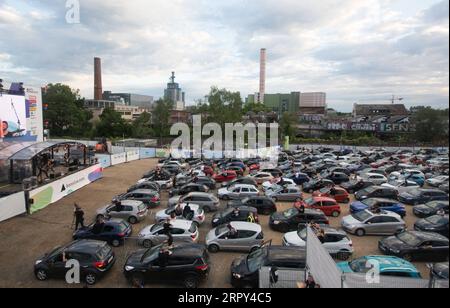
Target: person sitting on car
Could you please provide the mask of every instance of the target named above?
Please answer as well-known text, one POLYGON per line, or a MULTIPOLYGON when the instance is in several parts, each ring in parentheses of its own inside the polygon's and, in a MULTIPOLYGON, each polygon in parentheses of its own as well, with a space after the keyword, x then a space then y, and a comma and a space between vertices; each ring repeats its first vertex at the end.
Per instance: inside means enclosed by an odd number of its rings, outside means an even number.
POLYGON ((174 213, 175 211, 175 214, 177 217, 182 216, 183 212, 183 208, 182 208, 180 203, 178 203, 178 205, 176 207, 174 213))
POLYGON ((230 224, 227 225, 227 226, 229 230, 228 237, 228 238, 233 239, 237 238, 237 230, 230 224))
POLYGON ((188 219, 188 217, 191 211, 191 207, 190 207, 189 203, 187 203, 184 208, 183 211, 182 216, 187 219, 188 219))
POLYGON ((100 234, 102 231, 104 227, 105 223, 103 219, 103 218, 98 217, 92 229, 92 232, 95 234, 100 234))

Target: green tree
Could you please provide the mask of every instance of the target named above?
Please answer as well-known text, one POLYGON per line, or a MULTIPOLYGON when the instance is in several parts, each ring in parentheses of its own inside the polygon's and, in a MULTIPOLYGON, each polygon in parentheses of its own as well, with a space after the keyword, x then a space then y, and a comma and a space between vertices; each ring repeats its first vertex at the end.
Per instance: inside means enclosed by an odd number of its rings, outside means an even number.
POLYGON ((449 132, 449 109, 443 110, 434 109, 431 107, 417 107, 412 117, 412 122, 415 126, 416 131, 415 134, 417 141, 429 143, 442 144, 448 142, 449 132))
POLYGON ((291 140, 295 139, 296 135, 297 129, 298 120, 296 114, 285 112, 280 119, 280 123, 279 121, 281 136, 283 138, 288 136, 292 139, 291 140))
POLYGON ((134 121, 133 126, 133 137, 136 138, 149 138, 153 136, 154 132, 152 128, 152 118, 150 113, 144 112, 134 121))
POLYGON ((225 123, 233 123, 240 122, 243 114, 243 109, 242 111, 243 104, 241 96, 239 92, 232 92, 225 89, 220 89, 217 87, 212 87, 208 99, 209 105, 208 107, 209 121, 214 122, 220 124, 223 128, 225 123))
POLYGON ((87 137, 91 134, 92 125, 89 121, 91 120, 93 114, 89 111, 84 109, 84 99, 80 98, 79 91, 72 90, 69 86, 57 83, 59 84, 49 84, 43 94, 43 103, 49 106, 46 111, 44 109, 44 118, 48 123, 48 127, 53 136, 64 137, 87 137))
POLYGON ((130 137, 132 130, 132 126, 125 121, 118 112, 110 108, 105 108, 103 112, 100 116, 100 120, 96 126, 96 133, 97 137, 105 137, 109 138, 122 137, 130 137))
POLYGON ((153 111, 153 128, 155 133, 160 139, 162 142, 162 138, 170 134, 170 128, 169 124, 170 116, 170 112, 173 108, 173 102, 166 100, 161 99, 156 102, 155 107, 153 111))
POLYGON ((259 113, 260 112, 264 112, 266 113, 271 112, 270 108, 269 108, 263 104, 257 103, 249 103, 251 104, 246 104, 243 109, 243 113, 246 114, 249 112, 259 113))

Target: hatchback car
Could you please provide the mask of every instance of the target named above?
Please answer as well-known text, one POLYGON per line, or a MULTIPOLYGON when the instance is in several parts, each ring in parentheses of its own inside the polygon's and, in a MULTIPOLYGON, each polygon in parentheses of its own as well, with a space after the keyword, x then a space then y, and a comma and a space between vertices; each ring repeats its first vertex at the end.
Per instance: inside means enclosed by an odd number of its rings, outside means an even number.
POLYGON ((362 189, 364 189, 368 187, 376 185, 373 182, 361 179, 362 180, 354 180, 347 182, 341 184, 340 186, 348 191, 348 193, 352 194, 362 189))
POLYGON ((251 176, 257 183, 259 185, 263 184, 264 182, 273 180, 274 178, 272 174, 270 173, 263 172, 259 172, 251 176))
POLYGON ((168 203, 168 207, 173 207, 180 203, 190 203, 199 205, 201 209, 203 209, 205 213, 213 212, 218 210, 220 203, 219 199, 212 194, 204 193, 191 193, 185 196, 177 196, 169 199, 168 203))
POLYGON ((333 172, 327 176, 326 179, 331 180, 334 184, 339 185, 342 183, 347 182, 351 179, 349 177, 346 173, 338 172, 333 172))
POLYGON ((171 190, 170 189, 169 195, 170 197, 177 196, 175 195, 183 196, 192 192, 203 192, 208 193, 210 189, 206 186, 201 184, 194 183, 190 183, 185 185, 180 188, 175 188, 171 190))
POLYGON ((256 186, 258 185, 254 178, 250 177, 241 177, 228 182, 226 182, 222 183, 222 187, 226 187, 228 188, 236 184, 244 184, 256 186))
POLYGON ((162 253, 164 248, 162 246, 158 246, 148 249, 142 249, 135 252, 130 255, 127 260, 124 267, 124 275, 132 284, 157 283, 181 285, 186 288, 196 288, 203 282, 207 280, 209 269, 209 257, 204 245, 192 244, 182 244, 170 249, 168 254, 162 253))
POLYGON ((371 198, 380 198, 397 200, 398 198, 398 194, 397 190, 392 188, 379 186, 371 186, 369 187, 361 190, 356 193, 355 194, 355 199, 359 201, 360 201, 371 198))
POLYGON ((399 200, 403 203, 410 205, 416 205, 425 203, 433 201, 449 201, 449 195, 441 190, 431 189, 420 189, 414 191, 406 192, 399 195, 399 200))
POLYGON ((97 210, 97 218, 116 218, 121 219, 127 221, 132 224, 135 224, 139 222, 144 220, 148 213, 147 206, 141 201, 129 200, 121 201, 121 207, 115 204, 111 204, 97 210))
POLYGON ((424 218, 438 214, 441 211, 448 215, 449 213, 449 201, 432 201, 425 204, 414 206, 413 211, 414 215, 420 218, 424 218))
POLYGON ((448 215, 444 216, 438 215, 434 215, 436 216, 432 216, 422 219, 418 220, 414 225, 414 229, 418 231, 428 232, 432 232, 440 234, 446 237, 449 237, 449 217, 448 215))
MULTIPOLYGON (((345 232, 330 228, 322 228, 325 234, 323 242, 323 248, 327 250, 332 256, 342 260, 346 260, 350 258, 353 254, 354 250, 353 243, 350 239, 345 232)), ((301 229, 303 230, 286 233, 283 238, 283 246, 295 246, 299 247, 306 248, 307 236, 307 229, 301 229)))
POLYGON ((296 187, 280 187, 280 188, 274 191, 266 191, 266 196, 270 198, 276 202, 282 201, 289 202, 298 202, 302 200, 303 196, 303 195, 300 189, 296 187))
POLYGON ((136 190, 143 189, 148 190, 152 190, 159 193, 161 189, 161 188, 159 184, 155 182, 148 181, 146 182, 142 182, 138 184, 132 185, 127 191, 127 192, 131 192, 136 190))
POLYGON ((418 232, 412 231, 414 232, 404 232, 391 237, 386 238, 379 241, 379 249, 386 254, 400 257, 408 261, 413 261, 413 260, 430 262, 428 261, 444 261, 448 260, 449 254, 449 239, 436 233, 418 232))
POLYGON ((161 201, 160 200, 160 196, 158 192, 152 190, 148 190, 140 189, 128 193, 116 196, 113 200, 121 201, 126 200, 132 200, 141 201, 149 208, 155 208, 159 206, 161 201))
MULTIPOLYGON (((198 242, 199 232, 196 224, 191 221, 183 220, 172 220, 171 223, 170 234, 172 235, 174 243, 194 243, 198 242)), ((143 247, 148 248, 162 244, 168 240, 168 236, 164 227, 164 222, 162 222, 157 224, 148 226, 141 230, 138 236, 138 244, 143 247)))
POLYGON ((392 212, 381 212, 376 214, 366 210, 344 217, 342 220, 342 228, 347 232, 361 237, 365 235, 392 235, 404 231, 406 228, 406 224, 399 215, 392 212))
POLYGON ((416 182, 407 180, 394 180, 381 185, 382 187, 386 187, 396 189, 399 194, 413 190, 416 190, 422 188, 416 182))
POLYGON ((283 212, 278 212, 272 214, 269 221, 269 225, 272 230, 280 232, 285 233, 298 230, 300 224, 305 224, 313 222, 321 224, 329 225, 329 220, 322 211, 310 209, 306 209, 302 212, 295 208, 291 208, 283 212))
POLYGON ((258 224, 245 222, 232 222, 227 225, 220 226, 210 231, 206 238, 206 244, 210 252, 215 253, 219 251, 243 251, 248 252, 253 251, 259 248, 263 242, 264 238, 264 235, 262 231, 262 227, 258 224))
POLYGON ((317 190, 319 190, 325 187, 331 187, 335 186, 334 182, 330 180, 324 179, 321 179, 317 180, 313 180, 303 185, 303 191, 307 193, 311 193, 317 190))
POLYGON ((242 184, 235 184, 235 185, 227 188, 223 188, 219 189, 218 193, 218 197, 221 199, 226 200, 231 200, 240 199, 252 196, 258 196, 260 192, 259 191, 256 187, 252 185, 242 184))
POLYGON ((367 256, 354 260, 350 262, 344 262, 336 264, 343 273, 367 273, 373 269, 375 265, 379 266, 380 276, 399 277, 420 279, 421 275, 420 271, 413 265, 409 262, 402 259, 396 257, 378 256, 367 256))
POLYGON ((369 173, 365 174, 361 177, 366 181, 368 181, 373 183, 376 185, 381 185, 388 182, 388 179, 383 175, 376 173, 369 173))
POLYGON ((51 278, 64 279, 70 268, 66 268, 67 260, 75 260, 79 262, 81 271, 79 276, 89 285, 93 285, 109 271, 113 266, 116 260, 115 254, 110 246, 106 242, 91 240, 77 240, 65 246, 59 247, 46 254, 35 262, 34 271, 36 278, 40 281, 44 281, 51 278))
POLYGON ((258 214, 265 215, 269 215, 277 211, 277 207, 275 202, 271 199, 265 196, 253 196, 255 197, 251 197, 240 200, 236 200, 228 202, 227 207, 247 206, 252 207, 257 209, 258 213, 258 214))
MULTIPOLYGON (((201 209, 199 205, 195 204, 189 204, 189 208, 192 210, 188 213, 184 213, 184 211, 187 205, 185 202, 179 205, 183 211, 182 215, 176 216, 176 219, 183 220, 187 220, 191 221, 195 223, 199 226, 204 223, 205 219, 205 212, 201 209)), ((176 206, 157 212, 155 216, 155 219, 157 223, 164 221, 170 218, 172 214, 176 212, 176 206)))
POLYGON ((350 201, 350 196, 348 192, 343 188, 336 186, 332 187, 326 187, 314 192, 313 195, 315 197, 322 197, 331 198, 335 200, 339 203, 349 203, 350 201))
POLYGON ((73 240, 88 239, 95 240, 104 241, 113 246, 117 247, 124 244, 126 238, 130 237, 132 233, 132 227, 128 222, 121 220, 113 219, 105 222, 100 228, 96 228, 95 223, 85 228, 75 231, 73 235, 73 240))
POLYGON ((259 223, 259 219, 257 209, 252 207, 242 206, 232 208, 228 208, 225 210, 215 214, 212 219, 212 224, 213 228, 226 224, 233 221, 239 221, 244 222, 248 221, 250 215, 252 215, 256 223, 259 223))
POLYGON ((376 198, 372 198, 370 199, 366 199, 362 201, 358 201, 354 202, 350 205, 350 213, 356 213, 365 210, 369 210, 373 212, 380 211, 388 211, 393 212, 399 215, 403 218, 406 216, 406 210, 405 206, 397 201, 393 200, 376 198))
POLYGON ((229 171, 224 171, 213 176, 214 180, 218 183, 230 182, 238 177, 236 172, 231 170, 229 171))
POLYGON ((308 208, 322 211, 326 216, 338 217, 341 213, 341 207, 337 202, 336 200, 330 198, 322 197, 312 197, 303 201, 297 202, 295 205, 296 208, 299 209, 303 206, 302 205, 306 208, 308 208))

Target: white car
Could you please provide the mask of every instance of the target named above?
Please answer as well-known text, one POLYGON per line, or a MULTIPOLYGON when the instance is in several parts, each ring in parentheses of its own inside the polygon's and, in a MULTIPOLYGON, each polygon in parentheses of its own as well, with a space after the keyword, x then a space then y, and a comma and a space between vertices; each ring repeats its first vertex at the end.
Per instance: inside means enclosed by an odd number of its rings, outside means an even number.
MULTIPOLYGON (((347 260, 352 256, 354 252, 353 243, 352 241, 345 232, 330 228, 323 228, 325 235, 323 246, 332 256, 336 256, 340 259, 347 260)), ((283 246, 293 246, 305 248, 307 239, 307 230, 306 228, 299 231, 290 232, 285 234, 283 238, 283 246)))
MULTIPOLYGON (((263 191, 274 190, 280 188, 279 182, 282 180, 280 178, 278 181, 272 180, 274 181, 267 181, 262 184, 263 191)), ((283 177, 283 182, 284 182, 283 186, 297 186, 293 180, 292 179, 284 178, 283 177)))
POLYGON ((255 179, 255 180, 259 185, 267 181, 270 181, 274 179, 274 176, 273 178, 272 174, 264 172, 259 172, 250 176, 255 179))
POLYGON ((449 176, 448 176, 442 175, 444 176, 439 176, 426 180, 426 183, 430 186, 434 187, 438 187, 443 184, 444 184, 449 181, 449 176))
POLYGON ((158 164, 158 168, 159 167, 174 166, 178 167, 182 169, 187 169, 188 165, 185 163, 181 163, 178 161, 173 160, 173 161, 166 162, 161 164, 158 164))
POLYGON ((176 178, 179 179, 186 177, 203 177, 207 175, 203 172, 204 171, 197 169, 193 169, 195 170, 190 171, 177 174, 176 178))
POLYGON ((413 181, 392 180, 387 183, 381 185, 382 187, 386 187, 395 189, 397 190, 399 194, 413 190, 422 188, 417 184, 417 183, 413 181))
MULTIPOLYGON (((199 237, 199 233, 197 225, 191 221, 181 220, 171 220, 171 227, 170 231, 172 236, 175 243, 197 243, 199 237)), ((138 236, 138 244, 146 248, 150 248, 158 245, 163 243, 169 239, 164 228, 164 223, 157 224, 148 226, 141 230, 138 236)))
POLYGON ((388 179, 383 175, 376 173, 368 173, 363 176, 362 176, 364 180, 374 183, 376 185, 381 185, 388 182, 388 179))
POLYGON ((163 180, 159 181, 153 180, 149 178, 143 178, 137 182, 137 184, 141 184, 141 183, 150 181, 154 182, 158 184, 162 190, 165 189, 169 189, 173 187, 173 180, 171 179, 167 180, 163 180))
MULTIPOLYGON (((200 225, 204 223, 206 217, 204 212, 200 207, 199 205, 195 204, 189 204, 189 206, 193 212, 193 213, 192 217, 189 217, 177 216, 177 219, 182 220, 188 220, 192 221, 198 225, 200 225)), ((170 207, 172 208, 165 209, 160 211, 156 213, 155 219, 157 223, 164 221, 170 218, 172 213, 175 212, 175 207, 170 207)), ((188 204, 184 203, 180 205, 183 211, 186 206, 188 204)))
POLYGON ((254 185, 242 184, 235 184, 228 188, 226 187, 219 189, 218 194, 219 199, 228 200, 232 200, 241 199, 254 196, 258 196, 260 192, 259 191, 254 185))

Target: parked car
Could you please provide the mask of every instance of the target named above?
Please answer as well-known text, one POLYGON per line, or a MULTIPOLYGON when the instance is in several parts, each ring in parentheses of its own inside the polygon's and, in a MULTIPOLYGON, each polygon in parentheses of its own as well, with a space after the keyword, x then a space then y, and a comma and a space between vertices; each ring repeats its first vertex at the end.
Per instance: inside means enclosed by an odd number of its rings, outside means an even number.
POLYGON ((270 245, 271 246, 264 246, 261 248, 254 251, 248 255, 242 256, 234 260, 231 266, 231 283, 233 287, 240 288, 257 288, 259 285, 259 272, 262 267, 278 268, 299 270, 303 270, 306 266, 306 250, 296 247, 286 247, 270 245))
POLYGON ((240 200, 231 201, 226 205, 229 207, 247 206, 256 208, 259 214, 265 215, 269 215, 277 211, 276 203, 270 198, 269 198, 265 196, 252 196, 254 197, 250 197, 240 200))
POLYGON ((288 174, 284 175, 288 178, 292 179, 295 183, 297 185, 303 185, 303 184, 308 182, 311 180, 307 173, 303 173, 295 172, 290 175, 288 174))
POLYGON ((213 176, 214 180, 218 183, 230 182, 238 177, 236 172, 234 171, 228 170, 230 171, 224 171, 217 174, 213 176))
POLYGON ((443 216, 439 215, 434 215, 436 216, 432 216, 418 220, 414 225, 414 228, 416 231, 431 232, 437 233, 442 235, 448 238, 449 236, 449 216, 447 215, 443 216))
POLYGON ((142 249, 135 252, 130 255, 127 260, 124 267, 124 274, 127 279, 134 284, 148 282, 181 285, 186 288, 197 288, 202 282, 206 281, 209 273, 209 257, 204 245, 192 244, 184 244, 173 247, 163 260, 161 252, 162 246, 158 246, 148 249, 142 249))
POLYGON ((411 261, 415 260, 420 261, 443 261, 448 260, 449 254, 449 239, 443 236, 435 233, 419 232, 413 231, 411 232, 404 232, 391 237, 386 238, 379 241, 379 248, 384 254, 400 257, 407 261, 411 261))
POLYGON ((226 187, 228 188, 237 184, 244 184, 256 186, 258 185, 254 178, 253 178, 249 176, 247 177, 241 177, 233 180, 229 182, 226 182, 222 183, 222 187, 226 187))
POLYGON ((399 201, 406 204, 411 205, 417 205, 433 201, 449 201, 449 195, 441 190, 431 189, 420 189, 414 191, 406 192, 399 195, 399 201))
MULTIPOLYGON (((183 220, 172 220, 171 225, 170 232, 172 236, 175 243, 196 243, 199 237, 199 233, 197 225, 191 221, 183 220)), ((138 236, 138 245, 148 248, 162 244, 168 240, 168 236, 164 227, 165 221, 157 224, 151 225, 146 227, 141 230, 138 236)))
POLYGON ((390 212, 383 211, 376 214, 366 210, 344 217, 342 220, 342 228, 347 232, 361 237, 365 235, 392 235, 404 231, 406 228, 406 223, 401 219, 400 215, 390 212))
POLYGON ((272 175, 272 174, 264 172, 259 172, 251 176, 257 183, 259 185, 263 184, 264 182, 273 180, 274 178, 272 175))
POLYGON ((435 280, 444 280, 448 281, 449 279, 449 262, 445 262, 441 263, 438 263, 433 265, 431 274, 431 278, 435 280))
POLYGON ((414 215, 420 218, 424 218, 438 214, 438 212, 442 211, 446 214, 448 215, 449 213, 449 201, 432 201, 425 204, 414 206, 413 211, 414 215))
MULTIPOLYGON (((176 216, 176 219, 187 220, 192 221, 198 225, 199 227, 205 220, 205 214, 203 210, 201 209, 199 205, 195 204, 189 204, 189 206, 192 212, 188 215, 186 216, 180 215, 182 216, 176 216)), ((171 218, 172 212, 173 214, 176 210, 176 206, 169 208, 160 211, 156 213, 155 219, 157 223, 164 221, 165 221, 170 218, 171 218)), ((187 205, 186 203, 182 203, 181 205, 180 203, 181 208, 184 210, 187 205)))
POLYGON ((226 225, 223 225, 213 229, 209 232, 206 238, 206 246, 211 253, 215 253, 219 251, 241 251, 250 252, 256 250, 262 245, 264 238, 262 227, 258 224, 246 222, 241 222, 233 221, 226 225))
POLYGON ((337 217, 341 214, 341 207, 337 202, 337 201, 331 198, 323 197, 312 197, 302 201, 298 202, 294 205, 298 209, 300 209, 302 205, 306 208, 318 210, 322 211, 326 216, 330 216, 337 217))
POLYGON ((317 190, 319 190, 325 187, 330 187, 335 186, 334 182, 330 180, 326 179, 320 179, 316 180, 313 180, 303 185, 303 191, 307 193, 311 193, 317 190))
POLYGON ((237 207, 230 207, 220 212, 215 214, 212 219, 212 227, 215 228, 221 225, 223 225, 233 221, 247 222, 250 215, 253 215, 256 223, 259 223, 259 219, 258 214, 256 208, 245 206, 239 206, 237 207))
POLYGON ((364 189, 368 187, 376 185, 373 182, 361 179, 359 180, 354 180, 347 182, 341 184, 340 186, 348 191, 348 193, 353 194, 358 191, 362 189, 364 189))
POLYGON ((439 190, 440 190, 448 194, 449 194, 449 182, 447 182, 439 186, 439 190))
POLYGON ((270 198, 276 202, 282 201, 291 202, 298 202, 302 200, 303 195, 300 189, 296 187, 290 186, 288 187, 281 187, 277 190, 271 191, 270 190, 266 192, 266 196, 270 198))
POLYGON ((402 259, 396 257, 380 256, 367 256, 354 260, 350 262, 344 262, 336 264, 343 273, 360 273, 364 274, 372 270, 374 265, 379 265, 380 276, 412 278, 417 279, 421 279, 421 274, 419 270, 413 265, 409 262, 402 259))
POLYGON ((256 187, 252 185, 242 184, 235 184, 235 185, 227 188, 223 188, 219 189, 218 193, 218 197, 221 199, 226 200, 231 200, 240 199, 252 196, 258 196, 260 192, 259 191, 256 187))
POLYGON ((217 185, 216 181, 212 178, 208 177, 197 177, 191 180, 193 181, 190 182, 203 185, 207 186, 210 190, 212 190, 216 189, 216 185, 217 185))
POLYGON ((379 186, 371 186, 369 187, 361 190, 356 193, 355 194, 355 199, 359 201, 360 201, 371 198, 380 198, 397 200, 398 199, 398 195, 397 190, 392 188, 379 186))
POLYGON ((413 190, 416 190, 422 188, 416 182, 407 180, 394 180, 387 183, 381 185, 382 187, 393 188, 391 189, 396 189, 398 193, 399 194, 413 190))
POLYGON ((313 193, 313 197, 322 197, 331 198, 335 200, 339 203, 349 203, 350 201, 350 196, 348 192, 345 189, 338 186, 333 186, 335 187, 327 187, 323 188, 320 190, 313 193))
POLYGON ((205 193, 191 193, 185 196, 178 196, 170 198, 168 202, 168 207, 175 207, 177 204, 182 203, 196 204, 200 206, 200 207, 206 213, 217 211, 220 204, 220 202, 218 198, 211 194, 205 193))
POLYGON ((171 178, 170 176, 168 179, 164 177, 158 179, 154 176, 149 178, 144 178, 138 181, 137 184, 138 185, 142 184, 146 182, 154 182, 158 184, 160 188, 160 190, 164 190, 172 188, 173 184, 172 176, 171 178))
POLYGON ((309 209, 305 209, 304 214, 295 208, 291 208, 283 212, 278 212, 272 214, 269 221, 269 225, 272 230, 280 232, 285 233, 298 230, 299 225, 302 224, 309 223, 313 221, 316 223, 329 225, 329 221, 325 214, 319 210, 309 209))
POLYGON ((276 168, 266 168, 261 170, 262 173, 268 173, 272 175, 272 177, 280 177, 284 174, 283 173, 280 169, 276 168))
POLYGON ((358 201, 354 202, 350 205, 350 212, 353 214, 361 211, 368 210, 375 212, 380 210, 383 211, 388 211, 393 212, 399 215, 403 218, 406 216, 406 210, 404 205, 395 200, 375 198, 367 199, 362 201, 358 201))
POLYGON ((341 172, 332 172, 331 174, 326 177, 326 179, 331 180, 335 185, 339 185, 350 180, 349 176, 345 173, 341 172))
MULTIPOLYGON (((325 235, 324 237, 323 248, 327 250, 332 256, 342 260, 347 260, 352 256, 354 252, 353 243, 346 233, 332 228, 326 227, 321 229, 323 230, 325 235)), ((283 238, 283 246, 295 246, 299 247, 306 248, 307 236, 307 229, 301 229, 303 230, 286 233, 283 238)))
POLYGON ((127 221, 132 224, 135 224, 139 222, 144 220, 148 213, 148 209, 146 205, 142 201, 130 200, 121 201, 121 206, 117 206, 116 204, 111 204, 103 207, 97 210, 97 218, 114 218, 121 219, 127 221))
POLYGON ((278 189, 282 187, 297 187, 297 186, 293 180, 286 178, 275 178, 275 179, 271 181, 267 181, 262 184, 263 191, 273 190, 271 191, 273 191, 278 189))
POLYGON ((86 239, 104 241, 113 246, 116 247, 120 246, 124 244, 126 238, 130 237, 132 233, 132 229, 131 225, 127 222, 123 220, 113 219, 107 221, 99 228, 94 224, 90 225, 85 228, 80 229, 74 232, 73 239, 76 240, 86 239))
POLYGON ((376 185, 381 185, 388 182, 388 180, 384 175, 376 173, 367 173, 362 176, 365 181, 368 181, 373 183, 376 185))
POLYGON ((178 195, 183 196, 192 192, 201 192, 208 193, 210 189, 206 186, 202 184, 193 183, 189 183, 182 187, 177 189, 177 188, 172 189, 169 193, 169 196, 172 197, 178 195))
POLYGON ((34 271, 36 278, 40 281, 45 281, 52 278, 65 279, 66 274, 71 268, 66 268, 67 260, 75 260, 79 262, 80 266, 80 277, 89 285, 93 285, 107 273, 113 266, 116 260, 115 254, 110 246, 105 241, 83 240, 77 240, 65 246, 55 248, 50 252, 41 257, 35 262, 34 271))
POLYGON ((160 185, 158 183, 150 181, 145 181, 147 182, 142 182, 138 184, 136 184, 130 187, 127 191, 127 192, 131 192, 136 190, 143 189, 148 190, 152 190, 159 193, 161 189, 160 185))
POLYGON ((151 190, 140 189, 131 192, 116 196, 113 200, 114 201, 132 200, 141 201, 149 208, 155 208, 159 206, 161 201, 160 200, 160 196, 158 192, 151 190))

